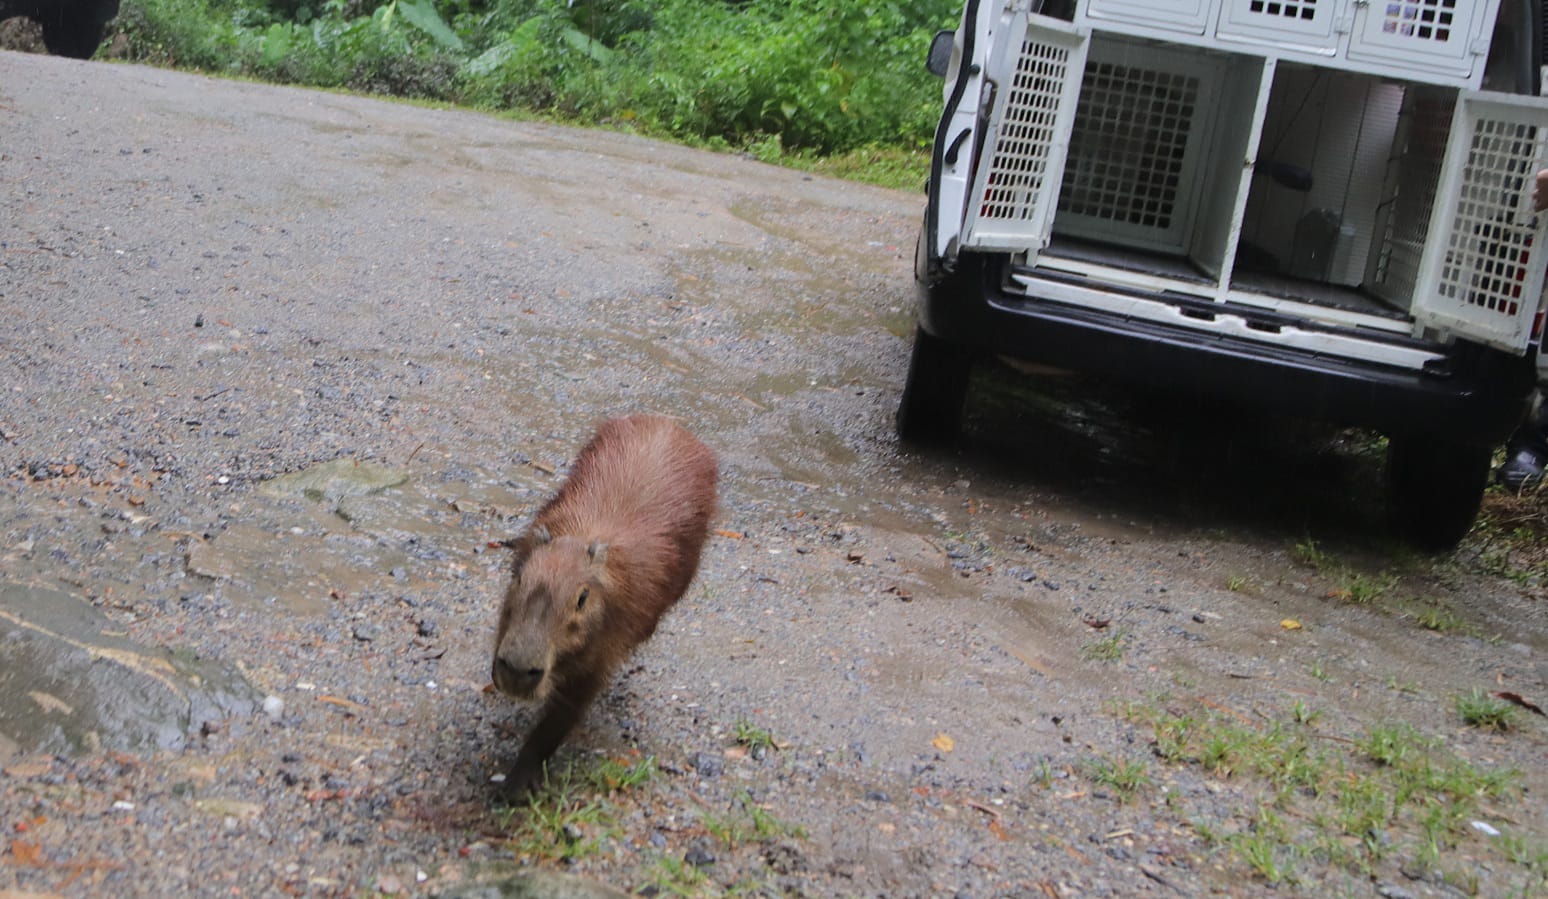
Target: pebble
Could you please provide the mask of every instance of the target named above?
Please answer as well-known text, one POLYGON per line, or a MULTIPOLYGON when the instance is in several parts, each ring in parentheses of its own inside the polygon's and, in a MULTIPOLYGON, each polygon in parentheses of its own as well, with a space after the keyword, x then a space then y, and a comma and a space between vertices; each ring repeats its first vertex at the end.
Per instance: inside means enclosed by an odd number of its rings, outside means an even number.
POLYGON ((283 717, 285 706, 283 699, 278 696, 272 694, 263 699, 262 708, 265 714, 272 720, 278 721, 283 717))
POLYGON ((703 845, 695 845, 684 854, 684 861, 694 867, 705 867, 714 864, 716 860, 716 856, 703 845))
POLYGON ((706 752, 701 752, 694 755, 690 764, 700 775, 706 778, 717 778, 723 773, 724 767, 723 758, 717 754, 706 752))

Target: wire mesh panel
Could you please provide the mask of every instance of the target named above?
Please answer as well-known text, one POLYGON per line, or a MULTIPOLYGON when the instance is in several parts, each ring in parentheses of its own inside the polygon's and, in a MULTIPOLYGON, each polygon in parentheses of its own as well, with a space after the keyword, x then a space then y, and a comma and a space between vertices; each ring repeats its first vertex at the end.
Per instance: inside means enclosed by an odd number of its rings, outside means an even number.
POLYGON ((1000 86, 988 131, 993 146, 984 154, 989 163, 977 172, 963 244, 980 248, 1035 252, 1045 245, 1075 108, 1075 93, 1080 80, 1074 76, 1083 62, 1087 39, 1066 27, 1050 26, 1035 22, 1028 27, 1022 18, 1022 27, 1004 38, 1020 45, 1020 51, 995 57, 1004 60, 1004 70, 994 74, 1000 86))
POLYGON ((1072 132, 1055 227, 1059 233, 1162 251, 1182 252, 1189 232, 1209 117, 1222 71, 1215 57, 1145 45, 1103 43, 1092 46, 1082 79, 1078 116, 1072 132))
POLYGON ((1376 247, 1365 284, 1372 293, 1405 309, 1412 306, 1427 239, 1456 102, 1455 91, 1416 88, 1406 93, 1400 118, 1400 128, 1379 207, 1383 214, 1375 238, 1376 247))
POLYGON ((1516 351, 1525 348, 1542 289, 1544 265, 1532 246, 1543 247, 1543 217, 1532 213, 1530 197, 1535 173, 1545 164, 1548 116, 1528 99, 1464 94, 1455 116, 1451 142, 1442 171, 1440 202, 1432 222, 1414 308, 1415 319, 1425 325, 1447 329, 1501 348, 1516 351))

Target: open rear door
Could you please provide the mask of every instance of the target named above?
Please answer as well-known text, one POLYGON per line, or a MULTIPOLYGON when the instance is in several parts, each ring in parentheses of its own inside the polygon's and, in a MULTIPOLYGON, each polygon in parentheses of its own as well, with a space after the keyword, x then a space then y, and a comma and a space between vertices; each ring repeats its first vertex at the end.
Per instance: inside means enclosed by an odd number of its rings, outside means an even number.
POLYGON ((1548 108, 1541 97, 1462 91, 1456 106, 1416 285, 1412 313, 1418 325, 1464 337, 1508 352, 1521 353, 1527 348, 1542 293, 1548 250, 1544 237, 1548 214, 1532 211, 1534 173, 1548 165, 1548 108))
POLYGON ((1005 19, 995 25, 986 74, 993 86, 984 145, 972 187, 968 194, 961 246, 985 250, 1026 252, 1030 260, 1048 243, 1075 115, 1090 37, 1064 21, 1027 13, 1026 4, 1014 4, 1005 19))

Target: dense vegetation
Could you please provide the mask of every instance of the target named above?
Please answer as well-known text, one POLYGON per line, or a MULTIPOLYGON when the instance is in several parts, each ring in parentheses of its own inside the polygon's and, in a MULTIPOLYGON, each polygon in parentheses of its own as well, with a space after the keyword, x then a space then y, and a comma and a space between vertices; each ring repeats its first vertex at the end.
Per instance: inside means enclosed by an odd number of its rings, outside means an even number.
POLYGON ((395 0, 125 0, 117 26, 119 52, 135 60, 284 82, 359 90, 612 125, 705 145, 749 150, 765 158, 860 157, 873 167, 891 161, 913 170, 930 137, 940 102, 940 83, 922 70, 929 39, 938 28, 951 26, 960 4, 957 0, 395 0))

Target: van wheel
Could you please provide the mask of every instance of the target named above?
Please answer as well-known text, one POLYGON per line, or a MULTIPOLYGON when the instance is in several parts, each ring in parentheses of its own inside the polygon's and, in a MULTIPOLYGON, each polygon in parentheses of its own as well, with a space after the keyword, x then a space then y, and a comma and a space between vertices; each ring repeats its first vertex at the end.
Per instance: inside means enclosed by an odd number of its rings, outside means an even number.
POLYGON ((952 442, 960 432, 960 423, 972 362, 972 353, 965 348, 935 337, 916 327, 911 360, 896 419, 897 431, 902 441, 920 445, 940 445, 952 442))
POLYGON ((1469 532, 1476 518, 1487 483, 1493 454, 1493 446, 1461 443, 1430 437, 1390 438, 1386 463, 1389 510, 1393 531, 1423 552, 1436 553, 1451 550, 1469 532))

